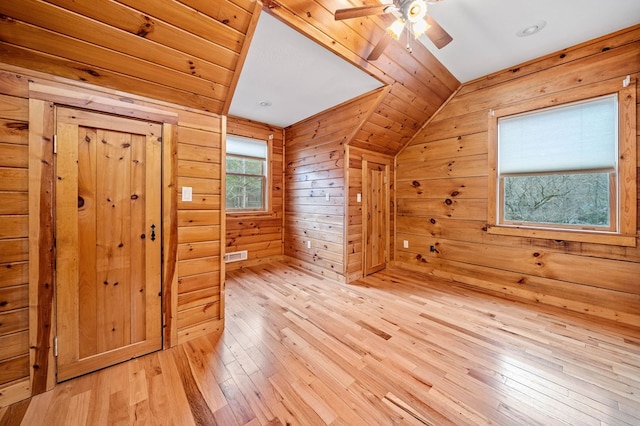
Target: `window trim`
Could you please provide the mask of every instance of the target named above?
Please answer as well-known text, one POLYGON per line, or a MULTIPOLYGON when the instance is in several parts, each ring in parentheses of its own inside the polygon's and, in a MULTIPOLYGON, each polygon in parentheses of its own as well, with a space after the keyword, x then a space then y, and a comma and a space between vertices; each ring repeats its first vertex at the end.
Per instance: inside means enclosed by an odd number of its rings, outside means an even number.
POLYGON ((636 80, 632 78, 626 88, 620 79, 611 80, 540 97, 490 111, 488 118, 488 163, 489 167, 488 180, 488 221, 487 232, 492 234, 574 241, 635 247, 637 230, 637 181, 636 170, 637 164, 636 141, 636 80), (618 94, 618 183, 617 194, 612 194, 617 200, 617 217, 613 219, 619 224, 616 231, 604 230, 573 229, 523 224, 505 224, 499 222, 499 216, 502 212, 498 205, 500 180, 498 174, 498 118, 531 112, 542 109, 587 100, 597 97, 618 94))
POLYGON ((237 216, 260 215, 271 214, 272 210, 270 193, 271 173, 271 163, 272 147, 271 140, 267 140, 231 134, 228 134, 225 139, 224 162, 224 175, 225 183, 223 196, 225 200, 225 214, 228 216, 237 216), (226 165, 227 155, 239 158, 244 158, 264 160, 264 164, 265 172, 262 176, 263 184, 263 208, 259 209, 229 209, 226 202, 226 177, 228 174, 248 176, 259 176, 257 175, 248 175, 232 173, 228 172, 226 165), (226 149, 229 137, 250 140, 266 144, 266 154, 265 158, 234 154, 227 154, 226 149))

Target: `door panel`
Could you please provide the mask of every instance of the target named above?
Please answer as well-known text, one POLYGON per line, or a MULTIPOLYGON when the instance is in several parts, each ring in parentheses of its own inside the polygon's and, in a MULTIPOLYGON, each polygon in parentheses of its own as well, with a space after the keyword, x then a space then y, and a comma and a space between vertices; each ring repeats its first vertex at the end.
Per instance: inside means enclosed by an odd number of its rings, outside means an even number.
POLYGON ((364 179, 366 195, 365 218, 365 261, 364 274, 368 275, 386 268, 386 263, 388 240, 388 209, 389 204, 387 186, 386 182, 388 171, 388 165, 367 161, 363 173, 365 173, 364 179))
POLYGON ((57 112, 56 207, 56 277, 58 356, 58 381, 63 380, 156 350, 161 349, 161 203, 161 161, 160 124, 59 107, 57 112))

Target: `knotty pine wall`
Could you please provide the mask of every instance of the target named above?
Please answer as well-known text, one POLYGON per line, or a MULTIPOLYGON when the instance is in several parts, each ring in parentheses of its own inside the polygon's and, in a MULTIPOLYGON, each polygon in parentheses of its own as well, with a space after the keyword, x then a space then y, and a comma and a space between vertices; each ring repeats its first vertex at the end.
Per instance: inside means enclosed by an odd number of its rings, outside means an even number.
POLYGON ((12 395, 18 400, 30 396, 29 374, 29 269, 28 260, 29 250, 28 207, 29 121, 26 79, 0 73, 0 406, 12 401, 12 395))
POLYGON ((186 120, 178 120, 177 143, 177 189, 178 194, 177 211, 177 266, 178 286, 176 311, 177 315, 177 326, 173 328, 178 344, 197 336, 221 329, 222 325, 221 320, 224 316, 224 269, 222 249, 224 230, 222 190, 223 182, 221 162, 223 157, 223 118, 191 112, 181 114, 186 120), (191 186, 193 193, 192 202, 182 202, 180 193, 183 186, 191 186))
POLYGON ((282 260, 284 248, 284 173, 283 165, 284 157, 284 133, 282 128, 276 127, 239 118, 229 117, 227 121, 227 134, 246 137, 268 141, 270 150, 268 167, 269 177, 269 192, 268 197, 269 211, 265 213, 226 213, 226 252, 233 252, 243 250, 248 250, 248 260, 226 263, 226 270, 232 270, 276 259, 282 260))
MULTIPOLYGON (((349 207, 347 197, 351 197, 351 192, 347 193, 349 185, 349 161, 345 161, 346 147, 379 103, 380 95, 388 90, 384 87, 285 128, 285 171, 286 183, 285 206, 285 254, 293 263, 323 275, 342 281, 346 280, 348 262, 352 271, 357 268, 359 256, 356 252, 363 250, 356 240, 361 233, 362 220, 357 218, 358 206, 349 207), (329 193, 329 201, 324 197, 329 193), (311 241, 311 249, 306 245, 311 241)), ((354 185, 358 185, 358 173, 353 173, 354 185)))
POLYGON ((52 162, 37 158, 30 160, 30 145, 43 143, 43 152, 51 152, 52 122, 46 122, 52 115, 54 102, 168 123, 170 131, 163 136, 164 165, 163 247, 164 251, 163 290, 165 333, 165 348, 222 327, 224 310, 223 289, 224 266, 221 259, 224 228, 222 199, 221 157, 225 117, 147 99, 133 97, 92 86, 59 79, 37 72, 0 64, 0 407, 44 391, 55 384, 55 362, 51 353, 55 314, 53 300, 52 221, 47 209, 51 192, 52 162), (179 193, 182 186, 193 186, 193 203, 181 202, 179 193), (37 121, 30 117, 39 117, 32 111, 37 105, 44 106, 44 112, 37 121), (40 253, 30 260, 30 244, 40 253), (34 201, 33 187, 42 189, 34 201))
MULTIPOLYGON (((640 327, 640 246, 633 248, 563 241, 493 235, 487 234, 488 149, 487 136, 488 110, 527 100, 543 94, 552 94, 611 79, 623 80, 628 74, 638 79, 640 70, 640 27, 636 27, 581 45, 463 85, 456 95, 447 103, 396 158, 397 240, 409 240, 408 250, 396 243, 397 265, 457 281, 497 294, 560 307, 640 327), (435 252, 428 250, 433 244, 435 252)), ((637 113, 640 122, 640 105, 637 113)))

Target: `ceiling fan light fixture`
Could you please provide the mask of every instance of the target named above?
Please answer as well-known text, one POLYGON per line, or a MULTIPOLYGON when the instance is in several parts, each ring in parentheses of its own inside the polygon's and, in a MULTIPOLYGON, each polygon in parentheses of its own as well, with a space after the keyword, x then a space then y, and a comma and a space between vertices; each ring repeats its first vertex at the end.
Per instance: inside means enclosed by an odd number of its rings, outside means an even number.
POLYGON ((430 27, 430 25, 423 19, 421 19, 412 24, 412 29, 415 39, 417 39, 421 36, 426 33, 426 32, 430 27))
POLYGON ((402 32, 405 25, 405 20, 401 18, 397 18, 387 29, 387 31, 390 36, 396 40, 398 40, 402 32))
POLYGON ((408 4, 403 11, 403 14, 407 20, 413 23, 423 20, 427 12, 427 5, 424 0, 414 0, 408 4))

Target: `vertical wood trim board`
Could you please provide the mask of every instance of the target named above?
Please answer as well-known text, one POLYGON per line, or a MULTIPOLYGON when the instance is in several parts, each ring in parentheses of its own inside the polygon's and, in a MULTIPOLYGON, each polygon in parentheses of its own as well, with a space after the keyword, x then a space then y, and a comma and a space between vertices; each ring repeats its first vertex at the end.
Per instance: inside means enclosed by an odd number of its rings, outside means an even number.
POLYGON ((163 251, 163 325, 164 329, 163 342, 163 348, 167 349, 177 344, 177 328, 176 324, 177 308, 178 277, 177 272, 177 248, 178 244, 177 213, 177 177, 176 173, 177 167, 177 126, 172 124, 163 124, 163 164, 162 168, 163 190, 163 251))
POLYGON ((29 141, 29 250, 30 267, 29 272, 30 313, 29 317, 30 331, 30 356, 32 392, 36 394, 52 389, 55 384, 55 360, 50 349, 53 343, 55 318, 53 306, 54 294, 54 255, 53 226, 53 170, 54 160, 52 135, 54 126, 53 103, 31 99, 29 103, 29 120, 30 124, 29 141))

